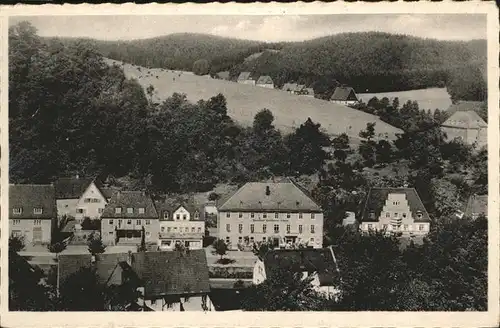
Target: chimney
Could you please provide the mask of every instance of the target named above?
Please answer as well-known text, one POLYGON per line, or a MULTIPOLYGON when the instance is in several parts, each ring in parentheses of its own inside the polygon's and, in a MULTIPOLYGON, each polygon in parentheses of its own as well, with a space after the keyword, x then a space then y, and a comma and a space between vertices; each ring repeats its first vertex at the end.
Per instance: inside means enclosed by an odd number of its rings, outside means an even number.
POLYGON ((132 266, 133 260, 132 250, 131 252, 129 249, 127 257, 127 264, 130 266, 132 266))
POLYGON ((76 174, 75 178, 78 179, 79 179, 79 174, 76 174))
POLYGON ((266 195, 269 196, 270 194, 270 187, 268 186, 266 186, 266 195))

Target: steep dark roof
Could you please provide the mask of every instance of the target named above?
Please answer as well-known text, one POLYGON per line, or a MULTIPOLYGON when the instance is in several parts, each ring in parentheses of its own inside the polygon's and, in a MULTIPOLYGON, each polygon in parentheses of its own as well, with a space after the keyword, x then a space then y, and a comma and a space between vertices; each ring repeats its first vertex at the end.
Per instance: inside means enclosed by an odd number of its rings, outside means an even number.
POLYGON ((55 181, 54 185, 56 193, 56 199, 79 199, 93 180, 93 178, 78 178, 72 177, 74 178, 60 178, 55 181))
POLYGON ((257 81, 256 84, 274 84, 272 78, 270 76, 266 75, 264 76, 260 76, 257 81))
POLYGON ((238 81, 250 80, 251 74, 251 72, 241 72, 239 76, 238 77, 238 81))
POLYGON ((119 189, 111 187, 100 187, 98 186, 101 192, 106 199, 110 199, 119 189))
POLYGON ((182 206, 190 213, 191 217, 191 221, 203 221, 202 212, 203 214, 203 208, 195 204, 193 197, 185 198, 168 197, 161 201, 156 201, 155 206, 158 214, 161 220, 163 220, 165 211, 169 213, 168 217, 168 221, 173 220, 172 213, 174 212, 182 206), (196 220, 194 215, 198 210, 198 217, 196 220))
POLYGON ((357 101, 358 99, 354 90, 352 87, 337 87, 334 92, 330 100, 343 101, 353 100, 357 101))
POLYGON ((371 188, 367 196, 361 217, 361 222, 374 222, 378 220, 389 194, 393 193, 398 194, 404 194, 408 203, 413 218, 415 222, 429 222, 430 218, 417 192, 414 188, 371 188), (419 219, 416 212, 422 212, 422 217, 419 219), (371 213, 375 214, 372 216, 369 214, 371 213))
POLYGON ((196 294, 210 292, 208 267, 205 250, 202 249, 198 250, 191 250, 184 252, 175 251, 165 252, 146 252, 134 254, 134 258, 132 264, 133 269, 144 283, 145 293, 146 298, 153 296, 196 294))
POLYGON ((451 115, 458 111, 474 111, 478 110, 483 106, 483 102, 477 101, 459 101, 456 103, 451 105, 451 106, 445 111, 451 115))
POLYGON ((487 128, 487 123, 474 111, 457 111, 443 123, 442 122, 442 126, 447 127, 455 128, 474 129, 487 128))
POLYGON ((295 272, 305 272, 312 273, 317 272, 321 286, 331 286, 336 285, 340 276, 336 261, 333 254, 333 250, 329 248, 317 249, 305 248, 307 249, 287 250, 274 250, 270 251, 264 256, 263 260, 267 278, 279 269, 295 272))
POLYGON ((302 211, 321 212, 319 205, 315 203, 304 189, 289 179, 287 179, 282 182, 251 182, 247 183, 239 189, 219 207, 219 211, 284 211, 297 212, 302 211), (269 188, 269 195, 265 194, 269 188))
POLYGON ((158 214, 150 196, 140 191, 117 191, 111 198, 108 204, 105 208, 101 218, 158 218, 158 214), (115 208, 122 208, 120 215, 115 213, 115 208), (127 208, 132 208, 134 209, 132 214, 127 213, 127 208), (145 210, 143 214, 139 214, 139 208, 144 208, 145 210))
POLYGON ((57 211, 54 185, 15 184, 9 186, 9 218, 14 219, 49 219, 57 217, 57 211), (13 214, 13 209, 22 208, 22 214, 13 214), (42 214, 34 214, 34 208, 42 208, 42 214))
POLYGON ((474 215, 479 215, 483 214, 487 215, 488 211, 488 195, 471 195, 473 196, 469 197, 465 212, 466 217, 471 217, 474 215))

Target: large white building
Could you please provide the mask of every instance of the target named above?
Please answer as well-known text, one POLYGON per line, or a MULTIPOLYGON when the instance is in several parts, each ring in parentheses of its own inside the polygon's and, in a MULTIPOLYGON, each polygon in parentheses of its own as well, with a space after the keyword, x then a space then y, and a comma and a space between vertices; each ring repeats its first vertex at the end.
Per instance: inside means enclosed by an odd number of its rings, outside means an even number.
POLYGON ((289 178, 279 182, 257 182, 247 183, 239 189, 219 207, 218 218, 218 237, 222 239, 228 244, 230 249, 236 249, 258 242, 273 242, 276 246, 284 247, 288 244, 302 244, 315 248, 321 248, 323 237, 323 212, 319 205, 315 203, 304 189, 289 178))

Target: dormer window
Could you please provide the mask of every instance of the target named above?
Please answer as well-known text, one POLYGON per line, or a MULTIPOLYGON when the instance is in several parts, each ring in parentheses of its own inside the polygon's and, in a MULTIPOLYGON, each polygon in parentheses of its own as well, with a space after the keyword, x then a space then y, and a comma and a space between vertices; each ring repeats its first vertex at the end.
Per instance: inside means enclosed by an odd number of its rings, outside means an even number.
POLYGON ((197 220, 199 217, 199 213, 197 210, 194 215, 194 216, 197 220))
POLYGON ((138 210, 139 214, 144 214, 145 213, 145 209, 143 208, 139 208, 138 210))
POLYGON ((33 212, 34 214, 38 214, 39 215, 43 213, 43 209, 41 208, 34 208, 33 212))
POLYGON ((421 219, 423 216, 422 212, 418 211, 417 214, 417 218, 421 219))
POLYGON ((133 214, 133 208, 127 208, 127 214, 133 214))
POLYGON ((164 218, 166 221, 169 217, 169 215, 168 211, 164 211, 164 218))
POLYGON ((22 208, 13 208, 13 214, 18 214, 16 215, 22 214, 22 208))
POLYGON ((370 212, 369 214, 369 218, 371 219, 375 219, 375 213, 374 212, 370 212))
POLYGON ((121 212, 122 209, 120 207, 116 207, 118 208, 115 208, 115 214, 121 214, 122 210, 121 212))

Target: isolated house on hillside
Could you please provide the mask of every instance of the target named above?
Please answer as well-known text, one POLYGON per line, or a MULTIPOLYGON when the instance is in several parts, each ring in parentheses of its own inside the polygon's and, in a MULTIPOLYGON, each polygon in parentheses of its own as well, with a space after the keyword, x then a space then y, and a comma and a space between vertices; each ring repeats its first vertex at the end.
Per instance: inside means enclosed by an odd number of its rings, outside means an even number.
POLYGON ((260 76, 255 85, 266 88, 274 89, 274 83, 271 77, 266 75, 264 76, 260 76))
POLYGON ((231 249, 249 246, 256 242, 273 242, 276 247, 287 247, 298 243, 309 247, 322 248, 323 232, 323 213, 321 208, 310 196, 307 191, 291 179, 284 179, 278 182, 255 182, 247 183, 239 189, 219 206, 217 225, 219 238, 224 239, 231 249))
POLYGON ((353 105, 359 102, 359 100, 353 88, 351 87, 347 87, 343 86, 341 87, 337 87, 334 92, 330 99, 332 102, 345 105, 353 105))
POLYGON ((24 237, 25 243, 44 244, 50 243, 54 224, 57 219, 57 211, 55 195, 55 191, 53 185, 14 184, 9 186, 9 235, 24 237))
POLYGON ((475 219, 481 215, 486 215, 487 217, 488 211, 488 195, 473 195, 469 197, 464 213, 466 217, 470 218, 475 219))
POLYGON ((237 82, 241 84, 246 84, 255 85, 256 81, 251 76, 251 72, 241 72, 237 79, 237 82))
POLYGON ((199 208, 192 199, 175 199, 167 198, 163 201, 155 202, 155 205, 160 218, 160 229, 158 245, 161 249, 173 250, 176 244, 181 244, 187 248, 192 249, 201 249, 203 245, 202 241, 205 231, 205 222, 202 213, 203 208, 199 208))
POLYGON ((441 126, 442 130, 446 133, 448 141, 457 138, 461 139, 465 143, 479 147, 479 148, 487 145, 487 124, 475 111, 456 111, 453 115, 446 120, 441 126))
POLYGON ((302 277, 312 279, 311 284, 316 291, 326 294, 329 297, 335 297, 339 295, 340 281, 340 273, 332 247, 328 248, 313 249, 272 250, 266 253, 263 257, 258 259, 254 267, 253 274, 253 283, 257 285, 262 283, 267 279, 277 274, 282 270, 302 274, 302 277))
POLYGON ((58 269, 58 289, 62 293, 66 292, 64 286, 68 279, 81 268, 90 268, 94 269, 99 282, 111 286, 119 286, 125 283, 132 289, 138 291, 140 295, 136 301, 129 304, 127 308, 132 311, 214 311, 209 295, 210 289, 208 267, 205 250, 190 250, 190 251, 122 253, 105 253, 94 256, 90 254, 68 255, 60 255, 58 269))
POLYGON ((104 187, 97 179, 91 178, 82 178, 78 176, 73 177, 57 179, 54 184, 57 203, 58 216, 61 217, 65 215, 73 217, 78 223, 82 223, 85 217, 87 217, 93 220, 100 219, 105 207, 115 190, 111 188, 104 187))
POLYGON ((159 219, 158 214, 151 197, 144 192, 140 191, 117 191, 110 200, 101 217, 101 230, 102 240, 104 244, 140 245, 144 233, 145 244, 157 244, 159 233, 159 219))
POLYGON ((362 211, 360 217, 360 229, 366 232, 373 230, 377 230, 389 232, 400 232, 404 235, 425 235, 429 232, 430 226, 430 218, 417 192, 414 188, 371 188, 368 194, 362 211))
POLYGON ((300 85, 296 83, 285 83, 282 88, 282 90, 288 92, 292 94, 298 95, 303 93, 303 89, 306 87, 304 85, 300 85))
POLYGON ((230 80, 230 72, 228 71, 223 71, 216 73, 216 77, 219 79, 224 80, 230 80))

